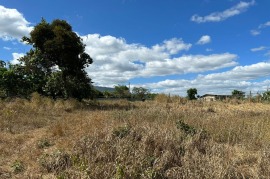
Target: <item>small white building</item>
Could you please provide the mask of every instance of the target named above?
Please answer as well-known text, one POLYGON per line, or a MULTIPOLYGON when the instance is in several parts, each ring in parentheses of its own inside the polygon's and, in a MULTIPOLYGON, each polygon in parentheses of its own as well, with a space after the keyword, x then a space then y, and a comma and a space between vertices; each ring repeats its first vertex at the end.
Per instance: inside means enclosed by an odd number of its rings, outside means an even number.
POLYGON ((202 99, 200 100, 207 101, 211 101, 224 100, 232 97, 230 96, 232 95, 220 95, 210 94, 206 94, 200 97, 202 99))

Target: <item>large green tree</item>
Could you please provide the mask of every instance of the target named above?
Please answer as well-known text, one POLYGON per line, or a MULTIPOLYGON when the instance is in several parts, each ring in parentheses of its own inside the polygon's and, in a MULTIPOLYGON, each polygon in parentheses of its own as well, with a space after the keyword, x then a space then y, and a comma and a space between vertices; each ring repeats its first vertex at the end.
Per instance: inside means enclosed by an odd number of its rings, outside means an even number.
POLYGON ((7 66, 5 62, 0 60, 0 97, 24 96, 29 92, 27 91, 29 88, 29 83, 25 80, 24 76, 18 73, 16 73, 15 66, 10 64, 7 66))
POLYGON ((150 93, 151 92, 147 89, 142 87, 134 87, 132 91, 132 93, 134 97, 134 98, 142 100, 146 100, 145 99, 150 93))
POLYGON ((262 99, 266 101, 270 101, 270 91, 267 91, 262 94, 262 99))
POLYGON ((5 68, 6 63, 4 61, 0 60, 0 97, 5 97, 6 95, 3 83, 3 76, 4 72, 8 69, 5 68))
POLYGON ((24 74, 27 79, 33 83, 32 87, 34 91, 57 98, 58 97, 62 97, 67 98, 71 97, 79 99, 91 97, 91 93, 92 89, 91 80, 85 71, 85 67, 88 67, 93 61, 91 57, 85 52, 85 46, 83 43, 81 38, 73 31, 71 26, 66 21, 57 19, 49 23, 43 18, 40 23, 36 25, 30 34, 30 37, 23 37, 23 41, 33 46, 33 47, 24 57, 20 58, 21 65, 16 72, 24 74))
POLYGON ((129 98, 131 95, 128 87, 124 85, 120 85, 113 87, 115 88, 114 92, 116 97, 121 98, 129 98))
POLYGON ((232 97, 239 99, 243 99, 245 96, 245 92, 238 90, 233 90, 232 93, 232 97))
POLYGON ((196 98, 197 93, 197 89, 195 88, 191 88, 187 90, 187 96, 189 100, 195 100, 196 98))
POLYGON ((5 68, 6 64, 4 61, 0 60, 0 68, 5 68))

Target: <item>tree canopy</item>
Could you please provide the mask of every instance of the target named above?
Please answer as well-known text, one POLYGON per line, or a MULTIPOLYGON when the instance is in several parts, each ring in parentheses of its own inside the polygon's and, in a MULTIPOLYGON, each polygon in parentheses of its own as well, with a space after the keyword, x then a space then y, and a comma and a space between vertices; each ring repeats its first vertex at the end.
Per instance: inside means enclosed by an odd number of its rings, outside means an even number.
MULTIPOLYGON (((91 80, 88 76, 85 70, 93 61, 91 57, 85 52, 85 46, 83 43, 81 38, 73 31, 71 26, 66 21, 57 19, 49 23, 43 18, 40 23, 37 24, 31 32, 29 37, 23 37, 22 41, 33 46, 28 53, 23 57, 19 59, 20 64, 12 66, 12 68, 7 69, 9 75, 13 75, 12 79, 22 81, 28 85, 23 85, 22 88, 27 88, 28 93, 33 92, 37 92, 44 95, 51 96, 54 98, 68 98, 70 97, 78 99, 87 98, 91 97, 92 93, 92 87, 91 80)), ((1 67, 4 66, 1 62, 1 67)))
POLYGON ((245 92, 237 90, 233 90, 232 93, 232 97, 239 99, 243 99, 245 96, 245 92))
POLYGON ((134 87, 132 91, 132 93, 134 96, 134 98, 142 100, 146 100, 144 99, 146 98, 149 93, 150 95, 150 91, 148 89, 141 87, 134 87))
POLYGON ((187 90, 187 96, 189 100, 193 100, 196 99, 197 91, 197 89, 195 88, 191 88, 187 90))
POLYGON ((270 101, 270 91, 267 91, 262 94, 262 99, 266 101, 270 101))
POLYGON ((0 60, 0 68, 4 68, 6 65, 6 63, 4 61, 0 60))
POLYGON ((129 88, 127 86, 123 85, 119 85, 114 87, 115 89, 115 91, 114 92, 116 97, 121 98, 129 98, 131 96, 130 93, 129 88))
POLYGON ((24 37, 23 41, 33 46, 35 50, 39 55, 39 61, 45 71, 50 71, 53 66, 57 65, 62 72, 66 75, 77 75, 83 71, 83 69, 92 63, 92 58, 85 52, 85 46, 82 42, 81 38, 74 32, 73 33, 72 28, 66 21, 57 19, 50 23, 46 22, 43 18, 42 21, 37 25, 34 28, 30 34, 30 38, 24 37))

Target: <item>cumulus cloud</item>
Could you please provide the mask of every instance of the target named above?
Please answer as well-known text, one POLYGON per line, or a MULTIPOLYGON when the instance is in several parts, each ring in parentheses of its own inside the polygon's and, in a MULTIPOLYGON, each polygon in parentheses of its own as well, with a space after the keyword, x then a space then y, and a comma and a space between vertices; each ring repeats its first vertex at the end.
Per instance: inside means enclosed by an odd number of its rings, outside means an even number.
POLYGON ((249 7, 254 5, 255 4, 255 0, 253 0, 249 2, 240 2, 236 5, 232 7, 221 12, 215 12, 210 14, 206 16, 200 16, 196 14, 191 17, 191 21, 193 21, 197 23, 214 22, 219 22, 227 19, 228 18, 238 15, 246 11, 249 7))
POLYGON ((12 53, 13 59, 9 62, 14 65, 16 64, 20 64, 19 63, 18 59, 24 56, 26 54, 22 53, 12 53))
POLYGON ((253 52, 262 51, 267 49, 267 47, 263 46, 259 46, 261 47, 253 48, 250 50, 253 52))
POLYGON ((173 38, 169 40, 165 40, 162 44, 157 44, 149 48, 146 47, 140 44, 129 44, 122 38, 118 38, 111 36, 101 36, 98 34, 90 34, 82 37, 83 40, 86 45, 86 51, 93 56, 98 58, 99 61, 106 61, 106 57, 110 57, 117 55, 117 58, 129 58, 130 61, 134 61, 139 59, 144 62, 149 61, 153 59, 157 59, 161 60, 167 58, 171 55, 176 54, 182 51, 186 51, 190 49, 192 45, 188 43, 186 43, 181 39, 173 38))
POLYGON ((270 83, 270 80, 258 81, 251 81, 253 80, 262 78, 269 77, 270 73, 269 69, 270 67, 270 63, 261 62, 259 63, 246 66, 238 66, 228 71, 220 73, 216 73, 205 75, 199 75, 194 79, 190 80, 182 79, 176 80, 172 80, 166 79, 168 80, 161 81, 154 83, 142 84, 142 86, 150 88, 154 91, 157 92, 173 93, 174 94, 186 95, 186 91, 187 89, 196 87, 200 94, 212 93, 217 94, 230 94, 232 90, 236 89, 245 91, 246 92, 252 91, 255 92, 265 90, 270 83))
POLYGON ((191 46, 191 44, 184 43, 183 39, 178 39, 174 38, 169 40, 165 40, 163 43, 155 45, 149 48, 144 46, 140 44, 129 44, 122 38, 118 38, 111 36, 101 36, 98 34, 89 34, 81 37, 86 45, 86 52, 90 54, 94 60, 94 62, 87 70, 89 74, 94 80, 97 84, 106 86, 125 82, 130 79, 135 77, 145 68, 145 64, 151 61, 161 61, 168 58, 173 54, 179 53, 184 50, 188 50, 191 46))
POLYGON ((15 9, 10 9, 0 5, 0 38, 5 41, 13 40, 15 39, 20 40, 23 36, 27 36, 29 34, 33 27, 31 27, 29 22, 23 17, 23 14, 22 14, 15 9))
POLYGON ((200 79, 205 80, 224 80, 231 79, 232 81, 251 80, 252 80, 264 77, 268 77, 270 74, 270 63, 264 62, 260 62, 255 64, 244 66, 237 66, 232 69, 232 70, 220 73, 210 74, 209 74, 205 76, 201 76, 200 79))
POLYGON ((205 35, 203 36, 198 40, 197 44, 199 45, 203 45, 211 42, 211 37, 209 35, 205 35))
POLYGON ((162 61, 153 61, 146 64, 146 67, 142 73, 143 76, 162 76, 176 74, 180 74, 195 73, 209 71, 237 65, 237 62, 234 61, 237 59, 237 56, 233 54, 226 53, 224 54, 202 55, 191 55, 170 59, 166 59, 162 61))
POLYGON ((189 50, 192 46, 192 44, 185 44, 182 39, 173 38, 169 40, 165 40, 162 45, 157 45, 153 46, 153 50, 156 51, 161 51, 166 52, 172 55, 175 54, 179 53, 181 51, 185 50, 185 51, 189 50))
POLYGON ((264 80, 259 82, 243 81, 236 81, 228 79, 229 80, 202 80, 198 78, 191 80, 182 79, 176 80, 169 80, 169 79, 155 83, 151 83, 136 85, 138 86, 142 86, 146 88, 150 88, 152 90, 151 91, 159 93, 161 92, 169 94, 174 94, 178 95, 185 96, 187 95, 186 91, 190 88, 197 88, 198 92, 199 95, 208 94, 225 94, 229 95, 235 89, 243 91, 247 93, 247 94, 251 91, 255 96, 258 91, 262 92, 266 90, 270 83, 270 80, 264 80))
POLYGON ((185 43, 181 38, 173 38, 154 45, 149 47, 139 44, 129 44, 122 38, 118 38, 111 36, 102 36, 98 34, 92 34, 81 37, 86 45, 86 52, 90 54, 94 60, 94 62, 91 66, 87 68, 87 72, 97 85, 112 86, 119 83, 126 83, 128 80, 139 77, 166 76, 166 75, 194 73, 209 71, 237 65, 236 58, 237 60, 237 55, 228 53, 207 55, 186 55, 180 54, 184 51, 188 51, 193 45, 189 43, 185 43))

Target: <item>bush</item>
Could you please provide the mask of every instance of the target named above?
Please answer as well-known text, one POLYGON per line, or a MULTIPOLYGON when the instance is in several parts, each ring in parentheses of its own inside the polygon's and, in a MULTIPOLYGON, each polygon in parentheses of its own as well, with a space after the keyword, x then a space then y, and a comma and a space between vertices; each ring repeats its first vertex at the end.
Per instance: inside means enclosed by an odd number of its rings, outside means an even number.
POLYGON ((43 149, 41 148, 46 148, 52 146, 52 145, 49 141, 49 140, 45 138, 46 139, 39 140, 37 144, 38 148, 43 149))
POLYGON ((194 127, 190 126, 182 121, 183 120, 178 120, 176 123, 177 128, 183 131, 186 135, 190 135, 192 136, 196 134, 197 132, 197 131, 194 127))
POLYGON ((24 169, 23 163, 20 161, 16 160, 12 165, 13 166, 11 166, 14 173, 19 173, 23 171, 24 169))
POLYGON ((123 127, 119 127, 113 130, 113 135, 120 138, 123 138, 129 134, 130 132, 131 127, 129 126, 125 126, 123 127))
POLYGON ((46 154, 42 156, 39 160, 39 162, 43 168, 44 167, 47 171, 48 172, 52 172, 59 173, 63 171, 72 166, 72 161, 70 155, 62 151, 58 150, 50 154, 46 154))

